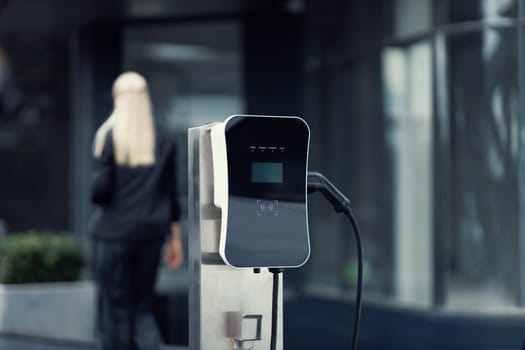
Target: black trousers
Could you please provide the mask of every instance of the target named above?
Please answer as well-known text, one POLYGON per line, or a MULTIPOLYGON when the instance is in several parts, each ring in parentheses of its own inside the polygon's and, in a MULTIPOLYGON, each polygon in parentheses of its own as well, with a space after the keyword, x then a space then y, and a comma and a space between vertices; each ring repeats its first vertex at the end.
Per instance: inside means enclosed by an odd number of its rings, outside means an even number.
POLYGON ((159 350, 162 342, 159 331, 150 311, 163 240, 159 238, 147 241, 131 242, 112 240, 94 239, 94 262, 94 277, 97 284, 99 296, 99 328, 100 334, 98 346, 102 350, 159 350))

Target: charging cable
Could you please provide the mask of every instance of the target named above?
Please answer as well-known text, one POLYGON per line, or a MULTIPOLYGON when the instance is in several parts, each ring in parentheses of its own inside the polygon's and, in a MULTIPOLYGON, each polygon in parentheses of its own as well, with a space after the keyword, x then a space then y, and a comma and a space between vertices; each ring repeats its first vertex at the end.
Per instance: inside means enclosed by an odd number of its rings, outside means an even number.
POLYGON ((361 312, 363 276, 363 251, 359 228, 355 217, 352 211, 350 200, 345 196, 323 175, 317 172, 308 172, 307 179, 307 183, 308 193, 321 192, 324 196, 332 205, 337 213, 343 213, 350 220, 355 236, 357 249, 358 269, 356 297, 353 330, 351 350, 355 350, 357 346, 361 312))
MULTIPOLYGON (((356 239, 358 266, 356 301, 351 349, 355 350, 357 346, 361 312, 362 296, 363 274, 363 252, 359 228, 355 217, 352 211, 350 200, 343 194, 323 175, 317 172, 308 172, 307 181, 308 193, 321 192, 324 196, 332 205, 337 213, 343 213, 350 220, 356 239)), ((281 268, 270 268, 269 271, 273 274, 271 330, 270 350, 277 350, 277 345, 278 296, 279 286, 279 274, 284 270, 281 268)), ((255 269, 254 272, 259 273, 261 269, 255 269)))
POLYGON ((283 273, 283 268, 270 268, 269 270, 273 276, 272 298, 271 331, 270 346, 270 350, 277 350, 277 336, 278 328, 277 330, 278 312, 278 303, 279 281, 279 276, 282 271, 283 273))

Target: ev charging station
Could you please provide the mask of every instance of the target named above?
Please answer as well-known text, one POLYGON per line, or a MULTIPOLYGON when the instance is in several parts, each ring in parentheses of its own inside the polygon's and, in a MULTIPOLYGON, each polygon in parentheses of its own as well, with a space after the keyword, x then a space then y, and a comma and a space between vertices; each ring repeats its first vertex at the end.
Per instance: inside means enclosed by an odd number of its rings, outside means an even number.
POLYGON ((323 193, 338 212, 346 214, 351 220, 358 242, 359 272, 353 347, 356 343, 360 309, 362 274, 362 257, 357 225, 350 208, 348 199, 320 174, 308 172, 309 127, 303 119, 297 117, 277 116, 256 116, 234 115, 223 121, 188 129, 189 231, 189 350, 283 349, 282 304, 282 271, 287 268, 299 267, 307 261, 310 254, 308 223, 307 193, 317 191, 323 193))

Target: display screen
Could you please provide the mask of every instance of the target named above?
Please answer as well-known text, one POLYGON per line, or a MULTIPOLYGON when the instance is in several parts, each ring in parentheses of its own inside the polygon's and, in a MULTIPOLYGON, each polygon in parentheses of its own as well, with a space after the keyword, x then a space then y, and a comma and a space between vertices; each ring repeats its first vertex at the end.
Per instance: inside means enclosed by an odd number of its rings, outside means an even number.
POLYGON ((251 179, 252 183, 283 183, 283 163, 275 162, 251 162, 251 179))

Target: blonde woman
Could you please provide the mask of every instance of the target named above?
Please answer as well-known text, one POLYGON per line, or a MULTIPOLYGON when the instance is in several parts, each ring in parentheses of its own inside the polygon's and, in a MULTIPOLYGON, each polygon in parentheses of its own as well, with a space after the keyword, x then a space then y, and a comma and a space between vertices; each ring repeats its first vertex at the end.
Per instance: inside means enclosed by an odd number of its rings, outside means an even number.
POLYGON ((94 274, 99 290, 100 348, 105 350, 160 349, 161 343, 160 335, 149 309, 153 293, 160 254, 166 234, 170 234, 164 257, 167 265, 174 269, 181 265, 183 255, 178 221, 180 213, 177 196, 175 170, 175 143, 154 125, 146 80, 137 73, 127 72, 117 78, 113 87, 114 111, 97 132, 94 141, 95 177, 92 190, 92 200, 98 211, 92 226, 94 241, 94 274))

